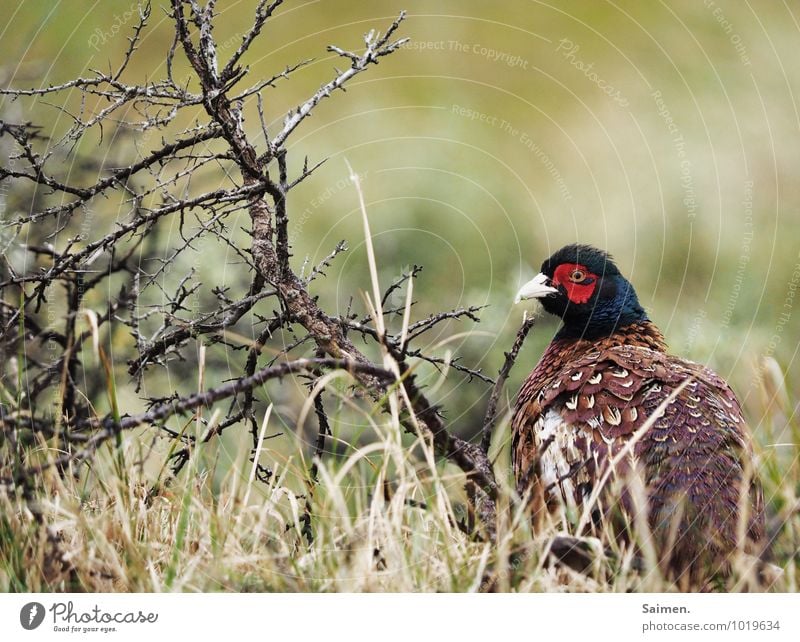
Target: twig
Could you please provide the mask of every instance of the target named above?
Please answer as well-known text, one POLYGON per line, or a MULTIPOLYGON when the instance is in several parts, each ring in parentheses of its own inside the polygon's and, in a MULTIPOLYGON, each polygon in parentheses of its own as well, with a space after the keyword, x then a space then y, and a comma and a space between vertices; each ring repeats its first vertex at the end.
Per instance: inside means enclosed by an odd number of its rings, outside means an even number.
MULTIPOLYGON (((32 206, 1 225, 26 240, 24 267, 4 258, 0 305, 0 354, 26 355, 19 365, 31 385, 19 392, 15 408, 3 409, 0 423, 18 445, 16 430, 34 431, 33 440, 52 437, 64 421, 58 457, 19 469, 0 464, 3 484, 31 484, 51 464, 63 472, 91 458, 104 443, 137 426, 151 425, 186 446, 175 453, 174 466, 179 470, 194 442, 163 425, 166 419, 229 399, 228 411, 203 438, 217 438, 227 427, 248 422, 258 445, 254 390, 261 384, 291 374, 316 375, 325 369, 346 368, 372 401, 383 405, 396 389, 404 396, 400 419, 407 430, 420 431, 438 453, 463 469, 479 500, 477 508, 491 537, 498 486, 485 451, 450 432, 436 403, 424 395, 408 362, 413 357, 441 367, 445 360, 409 346, 417 338, 450 319, 478 319, 476 307, 440 312, 411 324, 412 294, 403 308, 385 306, 392 293, 422 270, 416 265, 381 294, 375 280, 372 298, 379 317, 359 323, 349 310, 344 318, 326 313, 309 287, 316 285, 335 256, 346 248, 342 242, 306 276, 294 272, 288 234, 290 191, 315 172, 305 161, 299 175, 289 175, 288 138, 324 99, 401 46, 405 39, 392 40, 406 14, 402 12, 382 34, 369 32, 359 53, 332 46, 328 49, 349 64, 290 112, 270 139, 260 93, 310 62, 305 59, 268 78, 234 90, 249 74, 242 61, 282 1, 258 0, 255 16, 234 55, 220 64, 213 32, 215 0, 169 0, 175 35, 166 55, 166 78, 131 85, 121 79, 146 36, 149 4, 142 10, 121 63, 110 73, 99 72, 54 86, 26 89, 0 88, 0 94, 21 101, 74 93, 81 97, 76 107, 54 106, 72 121, 67 131, 55 142, 37 125, 0 119, 0 143, 10 148, 0 173, 32 206), (202 392, 145 399, 146 413, 98 418, 92 404, 107 383, 91 374, 92 365, 83 363, 82 344, 104 329, 110 337, 122 325, 132 334, 135 353, 127 356, 131 381, 146 390, 150 364, 180 363, 189 340, 200 338, 206 346, 216 342, 247 353, 234 380, 202 392), (230 284, 203 283, 200 268, 209 255, 206 241, 222 244, 232 258, 224 267, 233 271, 230 284), (76 326, 89 290, 98 294, 114 275, 117 302, 104 301, 91 335, 76 326), (299 338, 277 356, 287 362, 259 367, 260 356, 279 333, 299 338), (98 232, 91 218, 109 202, 124 207, 113 230, 98 232), (40 308, 53 299, 53 286, 66 287, 68 308, 54 323, 40 308), (347 335, 350 328, 380 347, 387 367, 376 365, 347 335), (110 160, 104 163, 79 155, 89 134, 97 136, 110 160), (256 102, 265 140, 258 144, 244 121, 249 102, 256 102), (230 224, 231 215, 244 209, 249 215, 249 244, 242 244, 230 224), (43 408, 36 398, 49 387, 64 391, 58 400, 65 416, 51 417, 52 403, 43 408), (314 341, 317 359, 290 358, 306 340, 314 341), (385 329, 395 314, 402 314, 404 330, 397 337, 385 329), (189 61, 186 78, 176 78, 178 51, 189 61), (260 322, 266 324, 253 344, 236 337, 251 335, 260 322), (197 264, 169 273, 193 252, 197 264), (172 128, 191 114, 191 126, 176 135, 172 128), (202 192, 211 170, 218 188, 202 192), (55 350, 27 349, 47 342, 55 350)), ((319 423, 315 466, 323 452, 329 427, 319 395, 314 401, 319 423)), ((448 365, 464 374, 490 382, 479 370, 467 368, 455 360, 448 365)), ((257 477, 271 475, 253 462, 257 477)))
POLYGON ((320 101, 329 96, 337 89, 341 89, 349 80, 366 69, 371 64, 376 64, 379 58, 395 51, 408 40, 404 38, 393 43, 389 43, 390 38, 405 18, 404 10, 381 37, 372 32, 365 37, 366 50, 362 56, 331 46, 329 50, 349 59, 351 63, 351 67, 340 73, 332 80, 321 87, 306 101, 287 116, 282 129, 273 139, 270 146, 270 157, 274 157, 283 146, 287 138, 312 111, 320 101))
POLYGON ((505 383, 515 362, 521 348, 529 332, 535 324, 535 317, 526 314, 510 351, 504 353, 504 361, 496 380, 488 402, 482 429, 481 449, 488 454, 491 443, 492 434, 497 418, 497 405, 505 383))
MULTIPOLYGON (((251 376, 236 380, 208 390, 156 405, 145 413, 124 417, 117 423, 110 414, 101 420, 92 419, 83 421, 76 429, 99 428, 81 450, 62 455, 45 463, 31 467, 12 479, 0 478, 0 488, 4 485, 11 487, 22 482, 25 478, 40 475, 45 469, 55 466, 59 467, 80 462, 89 458, 105 442, 122 431, 129 430, 144 424, 155 425, 174 415, 181 414, 203 407, 208 408, 220 400, 231 397, 273 379, 281 378, 293 373, 313 371, 320 368, 343 369, 354 375, 364 373, 385 382, 394 381, 395 375, 381 367, 345 359, 316 358, 312 359, 298 359, 263 369, 251 376)), ((6 428, 5 416, 0 427, 6 428)))

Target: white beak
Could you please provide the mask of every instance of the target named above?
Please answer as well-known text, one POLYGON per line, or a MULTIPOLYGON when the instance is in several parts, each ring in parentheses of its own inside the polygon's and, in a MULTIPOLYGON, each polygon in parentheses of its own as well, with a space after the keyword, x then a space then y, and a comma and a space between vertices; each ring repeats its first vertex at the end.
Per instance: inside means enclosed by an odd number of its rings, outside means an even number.
POLYGON ((515 298, 515 304, 520 302, 525 299, 538 298, 542 298, 558 292, 557 288, 550 286, 550 278, 542 273, 538 273, 533 279, 522 286, 515 298))

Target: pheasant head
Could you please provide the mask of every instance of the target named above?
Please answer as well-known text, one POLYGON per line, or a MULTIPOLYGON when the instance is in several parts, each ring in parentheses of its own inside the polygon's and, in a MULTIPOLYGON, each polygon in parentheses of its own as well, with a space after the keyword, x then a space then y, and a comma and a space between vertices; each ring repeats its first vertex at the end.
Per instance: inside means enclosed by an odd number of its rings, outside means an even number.
POLYGON ((564 247, 543 262, 540 273, 519 290, 515 302, 532 298, 538 298, 546 311, 561 318, 564 324, 556 338, 574 338, 595 339, 607 336, 626 326, 648 320, 647 314, 640 304, 633 286, 620 272, 608 253, 587 245, 572 244, 564 247))

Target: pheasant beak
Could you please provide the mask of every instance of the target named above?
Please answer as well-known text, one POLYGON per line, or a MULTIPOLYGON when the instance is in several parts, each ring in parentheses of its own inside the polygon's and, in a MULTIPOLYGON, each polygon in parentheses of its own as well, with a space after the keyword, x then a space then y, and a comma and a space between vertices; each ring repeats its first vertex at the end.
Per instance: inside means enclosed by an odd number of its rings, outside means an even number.
POLYGON ((543 273, 539 273, 533 279, 522 286, 515 298, 515 305, 525 299, 538 298, 544 298, 559 291, 550 285, 551 281, 549 277, 543 273))

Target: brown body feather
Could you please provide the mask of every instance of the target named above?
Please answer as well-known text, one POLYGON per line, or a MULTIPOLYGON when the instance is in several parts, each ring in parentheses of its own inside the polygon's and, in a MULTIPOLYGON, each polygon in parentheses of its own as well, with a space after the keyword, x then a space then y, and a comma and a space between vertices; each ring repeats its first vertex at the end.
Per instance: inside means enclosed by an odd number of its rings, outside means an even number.
POLYGON ((663 336, 651 322, 645 320, 620 329, 607 337, 591 340, 564 338, 554 340, 520 390, 512 422, 512 458, 519 493, 529 498, 537 528, 548 515, 560 515, 566 523, 575 519, 605 473, 610 461, 674 390, 689 381, 614 469, 595 512, 595 521, 607 520, 615 513, 628 527, 636 521, 635 510, 646 510, 662 568, 668 575, 694 586, 714 574, 727 571, 734 550, 754 552, 764 533, 763 498, 752 473, 752 455, 745 423, 737 398, 725 382, 709 368, 667 354, 663 336), (643 482, 647 505, 642 507, 630 485, 633 470, 643 482))

